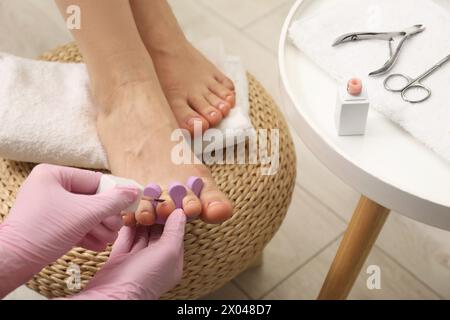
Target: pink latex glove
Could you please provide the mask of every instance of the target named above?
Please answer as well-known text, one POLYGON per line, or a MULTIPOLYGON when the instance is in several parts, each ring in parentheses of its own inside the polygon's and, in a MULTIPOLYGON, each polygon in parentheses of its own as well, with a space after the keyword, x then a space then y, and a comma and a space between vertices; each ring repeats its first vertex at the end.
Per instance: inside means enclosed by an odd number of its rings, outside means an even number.
POLYGON ((122 225, 121 212, 136 200, 139 191, 133 187, 127 187, 115 188, 103 193, 95 195, 102 173, 78 169, 41 164, 35 167, 20 189, 15 202, 6 220, 0 226, 0 298, 16 287, 25 282, 46 265, 54 261, 68 251, 75 245, 82 244, 91 249, 103 249, 107 243, 115 240, 122 225))
POLYGON ((164 227, 162 225, 130 227, 123 227, 114 245, 108 261, 89 283, 83 292, 71 298, 74 299, 112 299, 127 300, 131 299, 142 300, 152 300, 157 299, 163 294, 173 288, 181 280, 183 265, 183 243, 186 221, 186 217, 182 209, 176 209, 169 217, 164 227))

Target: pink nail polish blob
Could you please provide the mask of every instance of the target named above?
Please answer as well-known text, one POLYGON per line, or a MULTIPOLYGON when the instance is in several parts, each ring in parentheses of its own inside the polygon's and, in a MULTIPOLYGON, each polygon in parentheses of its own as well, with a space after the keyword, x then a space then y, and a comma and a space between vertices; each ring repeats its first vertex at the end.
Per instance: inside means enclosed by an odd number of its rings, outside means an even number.
POLYGON ((347 90, 350 95, 356 96, 361 94, 362 90, 362 82, 360 79, 356 78, 353 78, 349 80, 347 84, 347 90))

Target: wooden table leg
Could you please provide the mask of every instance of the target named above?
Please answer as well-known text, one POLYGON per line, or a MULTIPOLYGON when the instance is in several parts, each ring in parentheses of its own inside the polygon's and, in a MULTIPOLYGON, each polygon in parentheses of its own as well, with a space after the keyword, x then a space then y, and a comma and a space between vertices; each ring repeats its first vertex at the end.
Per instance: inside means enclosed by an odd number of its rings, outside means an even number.
POLYGON ((336 300, 341 299, 346 299, 352 288, 354 283, 360 272, 362 267, 386 220, 389 214, 390 210, 367 198, 362 195, 346 231, 343 239, 340 244, 339 248, 321 289, 318 299, 323 300, 332 299, 336 300))

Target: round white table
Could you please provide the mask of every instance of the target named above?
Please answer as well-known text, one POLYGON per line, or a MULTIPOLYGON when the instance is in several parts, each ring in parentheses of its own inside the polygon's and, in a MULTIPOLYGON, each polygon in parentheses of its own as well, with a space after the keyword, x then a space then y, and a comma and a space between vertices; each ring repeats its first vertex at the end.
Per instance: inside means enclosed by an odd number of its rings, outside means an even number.
POLYGON ((293 127, 307 146, 323 164, 350 186, 359 191, 362 195, 322 287, 318 299, 346 299, 388 215, 391 210, 421 222, 450 231, 450 164, 441 158, 382 115, 373 110, 369 112, 366 134, 362 136, 337 136, 334 119, 337 83, 321 70, 287 39, 288 29, 292 22, 304 15, 308 15, 334 4, 336 0, 324 0, 320 1, 298 0, 291 9, 284 23, 281 34, 278 55, 283 101, 283 111, 293 127))

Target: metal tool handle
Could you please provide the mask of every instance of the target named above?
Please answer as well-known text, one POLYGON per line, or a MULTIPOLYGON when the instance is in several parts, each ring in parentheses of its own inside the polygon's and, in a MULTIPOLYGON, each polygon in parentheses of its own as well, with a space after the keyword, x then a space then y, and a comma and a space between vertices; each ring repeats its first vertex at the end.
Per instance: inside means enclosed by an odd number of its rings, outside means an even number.
POLYGON ((366 40, 370 39, 389 40, 397 36, 402 36, 405 34, 402 32, 354 32, 350 33, 344 34, 336 38, 332 45, 332 46, 336 46, 342 43, 354 41, 366 40))
POLYGON ((419 103, 424 101, 428 99, 431 95, 431 90, 428 88, 419 83, 419 84, 410 85, 401 92, 401 96, 404 101, 412 103, 419 103), (419 94, 418 95, 417 93, 415 98, 413 92, 419 92, 419 94))
POLYGON ((377 39, 391 41, 394 37, 403 36, 411 36, 418 33, 422 32, 425 28, 422 24, 418 24, 401 31, 391 32, 357 32, 347 33, 340 36, 336 38, 332 45, 332 46, 336 46, 342 43, 353 41, 365 40, 370 39, 377 39))
POLYGON ((397 60, 399 56, 401 50, 406 40, 415 35, 424 31, 425 27, 421 24, 418 24, 413 26, 397 32, 358 32, 348 33, 340 36, 333 42, 332 46, 336 46, 343 43, 347 42, 363 40, 370 39, 378 39, 385 40, 389 41, 389 58, 382 67, 374 71, 369 74, 371 76, 381 75, 387 73, 393 66, 397 60), (392 47, 392 43, 394 38, 399 36, 403 37, 402 38, 394 50, 392 47))
POLYGON ((388 72, 393 66, 397 60, 399 56, 401 50, 405 42, 409 37, 409 35, 405 35, 399 42, 394 51, 392 48, 392 44, 390 40, 389 43, 389 48, 390 56, 388 60, 384 63, 382 67, 376 70, 369 73, 369 76, 373 76, 382 75, 388 72))
POLYGON ((394 92, 401 92, 403 91, 409 86, 413 83, 413 79, 410 77, 406 75, 396 73, 398 74, 392 74, 386 77, 383 83, 384 87, 387 91, 394 92), (395 81, 403 81, 401 82, 405 83, 398 87, 394 87, 396 86, 391 84, 395 81))
POLYGON ((424 79, 433 73, 438 69, 440 68, 446 63, 450 61, 450 54, 447 56, 432 67, 419 76, 417 77, 416 82, 417 82, 424 79))
POLYGON ((418 24, 406 29, 400 33, 403 36, 393 51, 392 44, 393 38, 389 39, 389 51, 390 55, 388 60, 384 64, 382 67, 376 70, 369 73, 369 76, 375 76, 384 74, 388 72, 394 65, 398 59, 400 52, 406 41, 411 37, 425 30, 425 26, 418 24))

